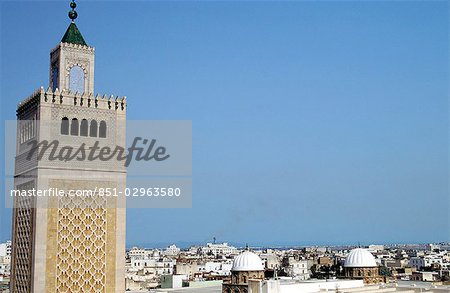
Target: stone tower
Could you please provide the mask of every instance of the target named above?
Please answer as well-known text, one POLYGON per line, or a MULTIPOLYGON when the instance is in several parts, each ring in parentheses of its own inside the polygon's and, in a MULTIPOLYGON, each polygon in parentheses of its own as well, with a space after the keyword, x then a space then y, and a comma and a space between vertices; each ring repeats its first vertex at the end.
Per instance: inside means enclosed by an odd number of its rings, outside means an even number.
POLYGON ((15 190, 62 190, 64 196, 15 197, 13 216, 11 292, 123 292, 125 288, 124 280, 125 242, 125 203, 122 197, 107 198, 99 194, 100 188, 114 188, 124 190, 126 182, 126 169, 119 160, 90 160, 86 158, 67 160, 51 159, 51 149, 44 150, 42 158, 37 157, 42 148, 31 142, 55 141, 59 143, 56 154, 66 145, 76 149, 83 145, 87 148, 95 144, 113 149, 117 146, 125 147, 126 97, 94 95, 94 65, 95 49, 87 44, 74 22, 77 15, 75 10, 76 4, 72 1, 69 16, 72 20, 60 43, 50 52, 50 80, 48 89, 41 88, 19 103, 17 110, 17 135, 14 186, 15 190), (69 196, 69 192, 89 191, 91 196, 69 196))

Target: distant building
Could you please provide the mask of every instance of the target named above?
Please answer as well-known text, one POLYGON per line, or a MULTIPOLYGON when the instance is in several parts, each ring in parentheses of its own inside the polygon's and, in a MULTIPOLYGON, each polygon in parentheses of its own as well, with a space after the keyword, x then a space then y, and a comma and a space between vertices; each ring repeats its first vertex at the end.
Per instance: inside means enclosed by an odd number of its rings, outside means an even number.
POLYGON ((11 241, 7 241, 4 243, 0 243, 0 257, 11 256, 11 241))
POLYGON ((174 273, 177 274, 183 275, 187 275, 189 279, 192 279, 195 274, 199 272, 199 263, 198 265, 197 261, 187 261, 183 262, 177 261, 177 262, 174 269, 174 273))
POLYGON ((127 256, 131 259, 142 259, 151 257, 154 253, 154 252, 155 251, 142 248, 134 247, 132 249, 128 251, 127 256))
POLYGON ((232 266, 232 264, 230 261, 218 262, 214 261, 214 262, 209 261, 211 262, 205 262, 204 265, 199 266, 199 271, 216 275, 225 276, 230 275, 232 266))
MULTIPOLYGON (((6 241, 8 242, 2 243, 0 245, 0 276, 10 276, 11 264, 11 241, 6 241)), ((1 289, 0 292, 2 292, 1 289)))
POLYGON ((334 263, 332 258, 327 256, 322 256, 324 257, 319 257, 318 260, 318 264, 321 265, 325 265, 330 266, 334 264, 334 263))
POLYGON ((4 257, 0 257, 0 275, 9 276, 10 274, 10 257, 9 260, 4 260, 4 257))
POLYGON ((416 281, 431 282, 438 281, 439 279, 439 273, 435 272, 425 272, 421 271, 419 272, 413 272, 411 276, 411 281, 416 281))
POLYGON ((135 271, 139 270, 143 270, 144 274, 151 274, 156 275, 171 274, 173 273, 173 269, 175 265, 175 261, 170 259, 162 258, 149 258, 151 259, 145 258, 147 259, 131 259, 131 268, 135 270, 135 271))
POLYGON ((279 258, 276 254, 270 253, 264 253, 260 255, 260 257, 264 263, 266 269, 270 269, 274 270, 281 267, 281 262, 279 258))
POLYGON ((207 243, 206 246, 201 247, 201 252, 206 255, 215 255, 213 256, 220 255, 230 255, 237 254, 238 252, 237 248, 228 245, 228 243, 222 243, 218 244, 212 243, 207 243))
POLYGON ((180 252, 180 248, 179 248, 175 245, 170 245, 169 247, 164 250, 163 254, 167 256, 175 256, 179 254, 180 252))
POLYGON ((443 265, 443 261, 441 256, 437 255, 424 255, 426 256, 415 257, 411 257, 409 262, 410 266, 417 268, 419 270, 425 267, 438 266, 442 267, 441 266, 443 265))
POLYGON ((388 268, 404 268, 409 266, 409 260, 407 259, 384 259, 380 261, 382 265, 388 268))
POLYGON ((441 245, 437 244, 428 244, 427 246, 427 250, 433 251, 437 251, 435 250, 439 251, 441 249, 441 245))
POLYGON ((163 275, 161 278, 161 287, 162 289, 171 288, 181 288, 183 285, 183 281, 188 279, 187 275, 163 275))
POLYGON ((309 261, 304 259, 298 259, 300 258, 290 255, 292 256, 285 256, 283 259, 283 268, 285 273, 289 276, 297 279, 298 280, 305 280, 309 279, 310 276, 308 267, 309 261))
POLYGON ((369 245, 368 250, 372 252, 383 251, 385 249, 384 245, 369 245))
POLYGON ((304 250, 306 252, 324 253, 325 253, 329 250, 328 249, 327 247, 305 247, 304 250))

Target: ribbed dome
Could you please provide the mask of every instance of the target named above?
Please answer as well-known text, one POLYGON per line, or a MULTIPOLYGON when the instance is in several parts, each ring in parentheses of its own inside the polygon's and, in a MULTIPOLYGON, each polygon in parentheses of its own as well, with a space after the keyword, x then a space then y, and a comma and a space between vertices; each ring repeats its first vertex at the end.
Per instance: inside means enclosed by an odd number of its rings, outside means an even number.
POLYGON ((377 267, 377 265, 374 257, 370 252, 365 249, 361 248, 356 248, 351 250, 346 259, 344 265, 344 267, 377 267))
POLYGON ((231 271, 260 271, 264 270, 264 268, 262 264, 262 261, 260 257, 254 253, 249 251, 244 251, 244 252, 235 257, 232 267, 231 271))

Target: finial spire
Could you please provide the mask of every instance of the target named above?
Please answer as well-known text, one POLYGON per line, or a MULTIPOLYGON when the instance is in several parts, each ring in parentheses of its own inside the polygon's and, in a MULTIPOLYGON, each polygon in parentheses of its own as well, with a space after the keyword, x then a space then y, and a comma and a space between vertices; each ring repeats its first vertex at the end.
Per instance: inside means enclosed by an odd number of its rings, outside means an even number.
POLYGON ((78 16, 76 10, 75 12, 76 4, 74 0, 72 0, 70 4, 70 6, 72 10, 70 11, 69 11, 68 15, 72 22, 74 22, 77 17, 78 16))

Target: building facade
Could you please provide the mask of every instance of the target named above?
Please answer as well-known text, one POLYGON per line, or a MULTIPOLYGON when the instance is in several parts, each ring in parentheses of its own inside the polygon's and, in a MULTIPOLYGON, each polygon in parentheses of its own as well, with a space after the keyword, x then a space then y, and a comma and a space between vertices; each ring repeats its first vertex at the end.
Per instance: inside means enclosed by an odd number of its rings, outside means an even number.
POLYGON ((123 198, 108 198, 99 196, 98 188, 114 188, 121 189, 125 188, 126 168, 117 160, 98 161, 86 160, 52 160, 50 154, 52 150, 40 147, 31 142, 57 142, 56 155, 66 146, 77 148, 83 145, 115 148, 125 146, 126 101, 124 97, 94 96, 94 71, 95 49, 87 44, 74 22, 77 16, 75 9, 76 4, 72 1, 69 16, 72 20, 61 41, 50 53, 49 87, 46 91, 42 87, 18 104, 17 113, 18 126, 16 152, 14 188, 22 191, 55 189, 64 191, 64 196, 16 197, 13 216, 11 292, 123 292, 125 287, 124 281, 125 237, 125 204, 123 198), (69 196, 68 191, 90 191, 90 196, 69 196), (41 159, 37 154, 42 150, 41 159))
POLYGON ((236 247, 228 245, 228 243, 223 242, 225 243, 207 243, 206 246, 201 247, 201 251, 203 254, 216 255, 229 255, 236 254, 238 251, 236 247))
POLYGON ((4 243, 0 243, 0 257, 9 256, 11 255, 11 241, 7 241, 4 243))
POLYGON ((415 257, 411 257, 409 262, 410 266, 414 267, 420 270, 426 267, 430 267, 434 265, 437 266, 442 267, 443 263, 443 261, 442 256, 438 255, 424 255, 426 256, 415 257))

